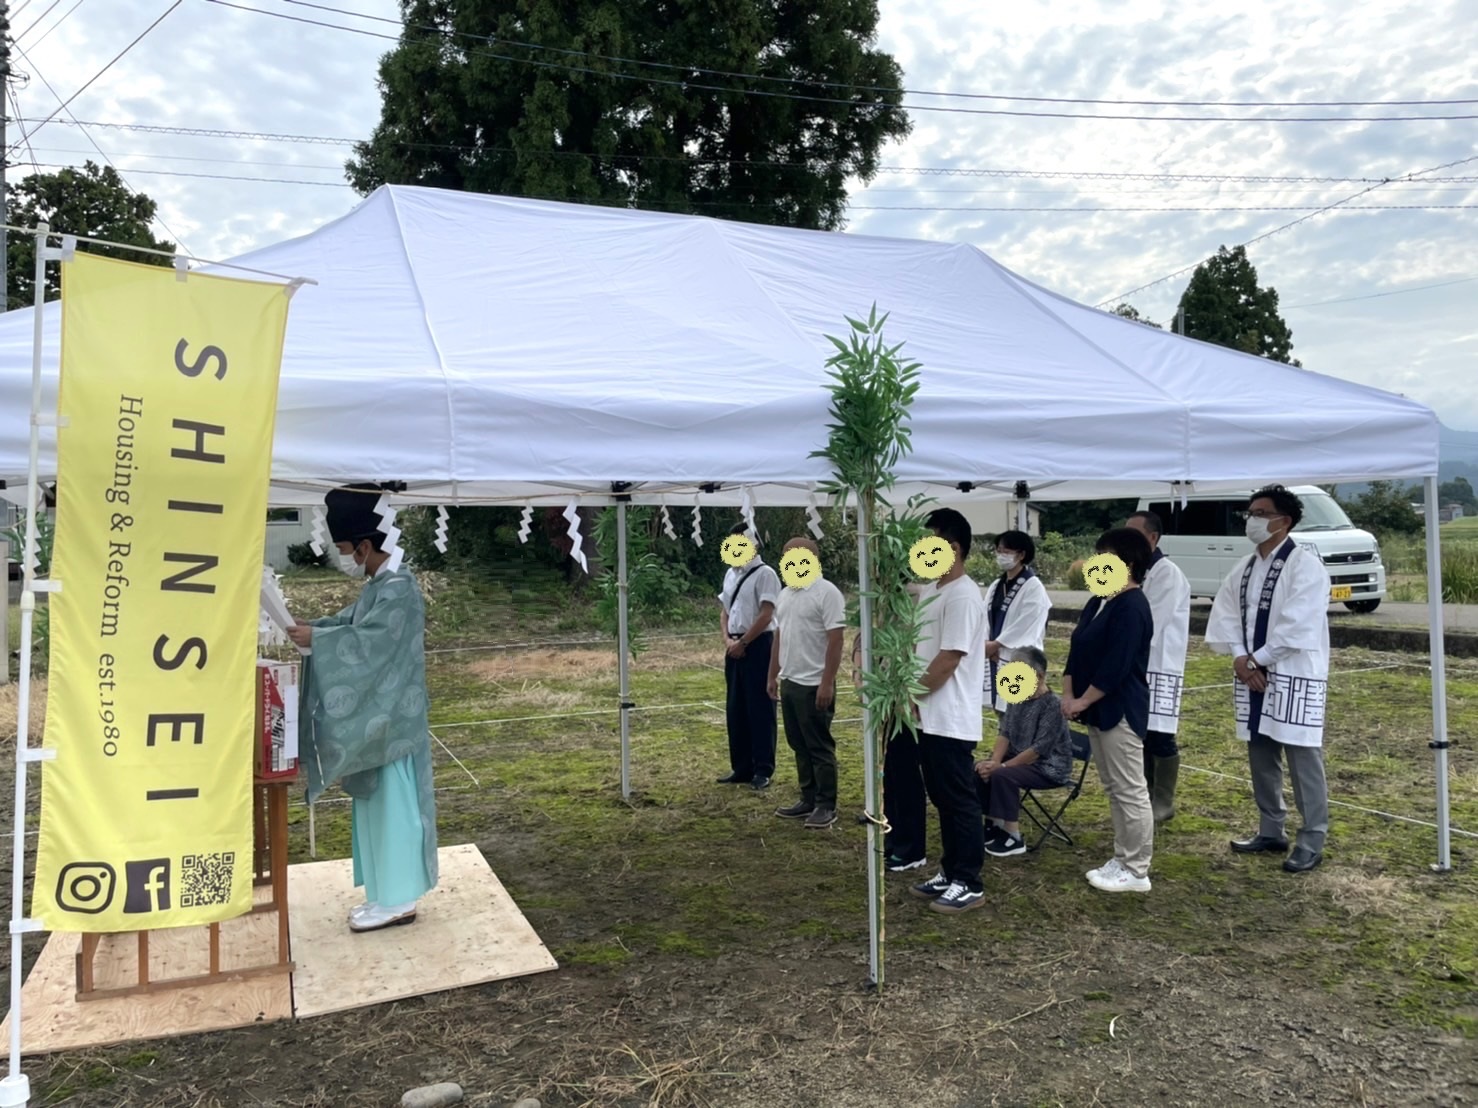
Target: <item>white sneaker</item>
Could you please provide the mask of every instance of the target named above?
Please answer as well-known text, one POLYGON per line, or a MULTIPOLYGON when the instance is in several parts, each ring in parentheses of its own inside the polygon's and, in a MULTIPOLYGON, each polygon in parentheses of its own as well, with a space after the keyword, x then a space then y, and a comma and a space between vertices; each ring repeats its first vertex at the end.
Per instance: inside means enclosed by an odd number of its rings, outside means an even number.
POLYGON ((417 902, 393 906, 369 905, 366 911, 358 914, 351 913, 349 924, 351 931, 358 933, 368 932, 413 923, 416 917, 417 902))
POLYGON ((1096 877, 1109 878, 1122 871, 1123 867, 1116 857, 1110 859, 1101 867, 1092 870, 1086 871, 1085 876, 1090 882, 1096 877))
POLYGON ((1146 893, 1151 890, 1151 882, 1147 876, 1138 877, 1120 865, 1115 873, 1105 875, 1102 871, 1088 875, 1088 882, 1098 889, 1107 892, 1137 892, 1146 893))

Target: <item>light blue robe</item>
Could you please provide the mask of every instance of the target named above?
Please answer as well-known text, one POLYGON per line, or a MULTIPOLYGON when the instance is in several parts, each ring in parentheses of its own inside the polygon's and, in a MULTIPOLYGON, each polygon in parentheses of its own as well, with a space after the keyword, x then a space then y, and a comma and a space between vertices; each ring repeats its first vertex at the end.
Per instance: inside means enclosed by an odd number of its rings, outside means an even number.
POLYGON ((355 885, 365 887, 367 902, 390 906, 412 903, 434 887, 438 879, 437 844, 424 660, 424 608, 418 585, 409 570, 382 570, 370 578, 354 604, 337 615, 313 621, 312 651, 303 664, 301 757, 308 773, 308 799, 313 802, 331 784, 339 780, 352 801, 352 847, 355 885))

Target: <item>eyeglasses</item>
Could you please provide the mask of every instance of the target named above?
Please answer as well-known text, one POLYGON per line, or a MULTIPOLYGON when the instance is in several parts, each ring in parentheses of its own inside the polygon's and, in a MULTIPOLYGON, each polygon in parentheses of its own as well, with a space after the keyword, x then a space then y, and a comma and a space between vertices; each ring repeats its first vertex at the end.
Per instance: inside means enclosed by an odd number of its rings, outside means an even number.
POLYGON ((1282 513, 1258 510, 1256 511, 1242 511, 1237 513, 1238 518, 1245 521, 1248 517, 1264 520, 1268 520, 1280 518, 1285 518, 1282 513))

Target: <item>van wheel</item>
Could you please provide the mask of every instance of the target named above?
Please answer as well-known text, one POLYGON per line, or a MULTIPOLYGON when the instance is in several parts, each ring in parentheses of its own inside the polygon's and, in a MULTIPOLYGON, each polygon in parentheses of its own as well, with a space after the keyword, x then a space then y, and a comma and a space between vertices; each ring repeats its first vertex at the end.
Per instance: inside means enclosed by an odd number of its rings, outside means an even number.
POLYGON ((1372 612, 1377 609, 1380 603, 1380 598, 1355 601, 1348 601, 1344 602, 1347 609, 1359 613, 1367 613, 1372 612))

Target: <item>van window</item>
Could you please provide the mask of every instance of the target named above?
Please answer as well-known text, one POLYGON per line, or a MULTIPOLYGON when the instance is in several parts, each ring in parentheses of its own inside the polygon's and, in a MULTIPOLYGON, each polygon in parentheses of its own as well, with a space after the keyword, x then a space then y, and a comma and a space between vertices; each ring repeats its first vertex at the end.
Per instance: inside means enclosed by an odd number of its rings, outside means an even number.
POLYGON ((1335 499, 1326 493, 1315 493, 1299 494, 1303 507, 1303 517, 1300 523, 1294 530, 1298 532, 1325 531, 1352 529, 1354 525, 1335 499))
POLYGON ((1245 527, 1237 513, 1246 509, 1247 500, 1196 500, 1192 499, 1182 508, 1179 501, 1152 503, 1148 506, 1160 516, 1167 535, 1179 535, 1220 537, 1245 535, 1245 527))

